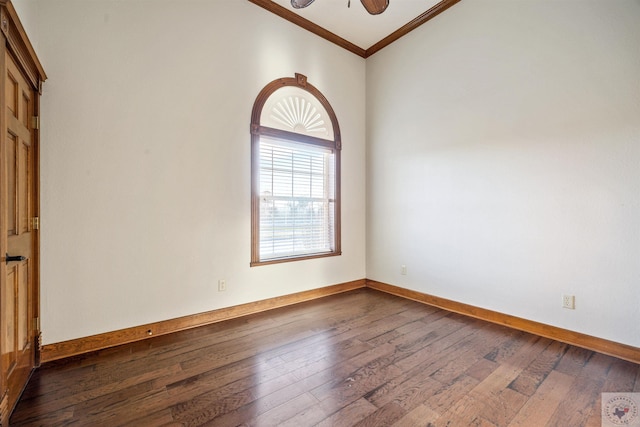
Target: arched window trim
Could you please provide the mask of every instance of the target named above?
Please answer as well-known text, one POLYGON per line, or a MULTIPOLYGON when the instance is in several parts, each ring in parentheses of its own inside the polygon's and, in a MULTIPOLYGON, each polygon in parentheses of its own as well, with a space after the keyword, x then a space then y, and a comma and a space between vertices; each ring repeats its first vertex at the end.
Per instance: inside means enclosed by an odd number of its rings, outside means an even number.
POLYGON ((340 154, 342 146, 340 129, 334 110, 321 92, 307 81, 306 76, 296 73, 294 78, 282 78, 274 80, 265 86, 257 97, 252 110, 250 130, 251 134, 251 229, 251 266, 263 265, 341 255, 341 213, 340 202, 341 186, 340 173, 341 167, 340 154), (275 138, 319 146, 333 150, 335 157, 335 190, 334 247, 332 251, 319 254, 286 257, 266 260, 260 260, 260 233, 259 154, 260 139, 263 136, 275 138), (324 139, 260 125, 261 115, 266 102, 272 94, 286 86, 292 86, 297 87, 309 93, 319 101, 326 111, 333 128, 333 140, 324 139))

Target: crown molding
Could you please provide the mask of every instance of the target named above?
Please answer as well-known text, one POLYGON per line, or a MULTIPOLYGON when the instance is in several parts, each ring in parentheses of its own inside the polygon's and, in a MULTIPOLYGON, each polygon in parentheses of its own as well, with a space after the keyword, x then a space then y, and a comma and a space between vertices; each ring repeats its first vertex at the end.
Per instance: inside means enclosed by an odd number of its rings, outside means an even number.
POLYGON ((435 17, 457 3, 462 0, 443 0, 438 3, 423 13, 367 49, 362 48, 337 35, 289 10, 271 0, 249 0, 250 2, 259 6, 289 21, 363 58, 367 58, 435 17))
POLYGON ((358 46, 312 22, 270 0, 249 0, 250 2, 259 6, 285 19, 290 22, 303 28, 339 46, 355 54, 364 58, 366 53, 365 49, 361 48, 358 46))

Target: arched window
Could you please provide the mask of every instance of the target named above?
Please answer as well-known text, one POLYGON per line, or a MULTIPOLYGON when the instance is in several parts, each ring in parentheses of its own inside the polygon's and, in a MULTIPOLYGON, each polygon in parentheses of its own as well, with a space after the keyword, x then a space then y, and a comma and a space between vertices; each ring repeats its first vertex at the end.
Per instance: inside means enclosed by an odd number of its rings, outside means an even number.
POLYGON ((255 101, 251 117, 252 171, 252 243, 251 266, 320 257, 340 255, 340 157, 341 143, 338 122, 333 110, 325 97, 300 74, 296 74, 294 78, 283 78, 272 81, 260 92, 255 101))

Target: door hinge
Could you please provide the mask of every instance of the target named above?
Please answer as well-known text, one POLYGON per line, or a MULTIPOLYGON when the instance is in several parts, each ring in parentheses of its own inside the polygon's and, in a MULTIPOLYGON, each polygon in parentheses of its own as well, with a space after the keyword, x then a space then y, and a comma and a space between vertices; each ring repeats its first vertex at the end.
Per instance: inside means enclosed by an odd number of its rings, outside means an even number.
POLYGON ((36 331, 40 331, 40 319, 41 318, 37 317, 33 319, 33 329, 36 331))
POLYGON ((31 228, 34 230, 39 230, 39 217, 33 217, 31 221, 32 221, 31 225, 33 226, 31 228))
POLYGON ((40 126, 40 121, 39 116, 33 116, 32 119, 32 128, 36 130, 39 130, 40 126))

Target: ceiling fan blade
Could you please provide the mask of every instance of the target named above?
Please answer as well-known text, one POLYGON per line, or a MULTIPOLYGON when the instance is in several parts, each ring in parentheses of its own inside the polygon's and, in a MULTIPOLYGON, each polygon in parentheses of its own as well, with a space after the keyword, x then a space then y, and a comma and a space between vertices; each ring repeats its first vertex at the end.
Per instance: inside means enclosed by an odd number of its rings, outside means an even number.
POLYGON ((385 11, 389 4, 389 0, 361 0, 362 5, 363 5, 369 14, 375 15, 379 14, 385 11))
POLYGON ((291 3, 292 7, 297 9, 304 8, 310 5, 315 0, 291 0, 291 3))

